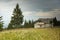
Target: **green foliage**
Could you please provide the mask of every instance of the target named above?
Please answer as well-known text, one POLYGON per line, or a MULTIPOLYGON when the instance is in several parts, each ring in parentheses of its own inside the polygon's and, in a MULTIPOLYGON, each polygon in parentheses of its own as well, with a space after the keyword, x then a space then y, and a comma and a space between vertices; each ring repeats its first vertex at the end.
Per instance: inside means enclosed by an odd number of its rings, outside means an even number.
POLYGON ((56 16, 53 20, 53 21, 54 24, 52 25, 56 26, 57 24, 57 20, 56 16))
POLYGON ((14 8, 13 15, 11 18, 10 25, 9 23, 8 28, 17 28, 19 25, 20 27, 23 21, 23 17, 22 12, 19 7, 19 3, 18 5, 17 3, 16 8, 14 8))
POLYGON ((12 24, 9 24, 8 27, 8 29, 13 29, 13 28, 12 24))
POLYGON ((28 23, 25 19, 24 28, 28 28, 28 23))
POLYGON ((29 20, 28 23, 25 19, 24 28, 33 28, 34 26, 33 21, 29 20))
POLYGON ((0 32, 3 28, 3 24, 2 17, 0 17, 0 32))
POLYGON ((4 29, 2 28, 3 26, 3 24, 0 23, 0 30, 4 29))

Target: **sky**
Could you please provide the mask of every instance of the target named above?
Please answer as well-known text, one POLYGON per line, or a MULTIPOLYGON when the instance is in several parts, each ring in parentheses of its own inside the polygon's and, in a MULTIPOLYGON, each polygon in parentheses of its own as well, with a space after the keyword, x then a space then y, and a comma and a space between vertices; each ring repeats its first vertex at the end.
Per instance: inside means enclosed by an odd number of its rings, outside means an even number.
POLYGON ((48 18, 46 17, 51 18, 56 17, 58 21, 59 19, 60 21, 60 0, 0 0, 0 16, 3 16, 4 25, 6 28, 9 23, 11 19, 11 17, 13 13, 14 7, 15 9, 17 2, 19 5, 21 10, 23 15, 24 15, 24 20, 37 20, 39 18, 48 18))

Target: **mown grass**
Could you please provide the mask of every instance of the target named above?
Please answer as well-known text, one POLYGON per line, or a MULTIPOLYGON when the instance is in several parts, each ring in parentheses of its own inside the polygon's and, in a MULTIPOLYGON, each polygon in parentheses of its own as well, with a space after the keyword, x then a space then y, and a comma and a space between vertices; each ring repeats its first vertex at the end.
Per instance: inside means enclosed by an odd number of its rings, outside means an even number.
POLYGON ((17 29, 11 30, 7 30, 0 32, 0 40, 60 40, 60 28, 44 28, 36 29, 31 28, 27 29, 17 29))

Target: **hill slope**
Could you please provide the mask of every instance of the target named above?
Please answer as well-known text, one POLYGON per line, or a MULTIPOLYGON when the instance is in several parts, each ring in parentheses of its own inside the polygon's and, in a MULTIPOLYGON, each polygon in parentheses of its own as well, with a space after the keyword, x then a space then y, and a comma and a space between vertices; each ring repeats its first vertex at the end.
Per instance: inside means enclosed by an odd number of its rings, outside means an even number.
POLYGON ((59 33, 60 29, 60 28, 45 28, 41 29, 43 28, 39 29, 35 29, 29 28, 31 29, 18 29, 10 30, 6 31, 8 30, 0 32, 0 40, 60 40, 60 31, 59 33))

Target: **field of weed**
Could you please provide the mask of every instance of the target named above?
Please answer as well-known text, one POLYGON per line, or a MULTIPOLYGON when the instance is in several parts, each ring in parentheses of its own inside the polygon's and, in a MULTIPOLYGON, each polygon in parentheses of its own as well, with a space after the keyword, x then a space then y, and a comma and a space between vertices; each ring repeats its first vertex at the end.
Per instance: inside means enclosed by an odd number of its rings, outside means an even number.
POLYGON ((0 32, 0 40, 60 40, 60 28, 44 28, 36 29, 32 28, 26 29, 28 28, 24 29, 19 29, 7 30, 0 32))

